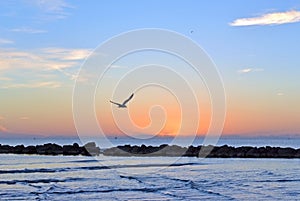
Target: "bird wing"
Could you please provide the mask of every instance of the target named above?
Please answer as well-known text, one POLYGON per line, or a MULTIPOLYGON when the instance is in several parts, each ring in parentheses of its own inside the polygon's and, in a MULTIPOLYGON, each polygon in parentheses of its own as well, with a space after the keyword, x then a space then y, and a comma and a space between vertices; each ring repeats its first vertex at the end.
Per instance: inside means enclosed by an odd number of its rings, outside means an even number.
POLYGON ((125 105, 133 98, 134 94, 133 92, 130 97, 124 101, 122 105, 125 105))
POLYGON ((121 106, 121 104, 119 103, 114 102, 110 100, 110 102, 116 105, 121 106))

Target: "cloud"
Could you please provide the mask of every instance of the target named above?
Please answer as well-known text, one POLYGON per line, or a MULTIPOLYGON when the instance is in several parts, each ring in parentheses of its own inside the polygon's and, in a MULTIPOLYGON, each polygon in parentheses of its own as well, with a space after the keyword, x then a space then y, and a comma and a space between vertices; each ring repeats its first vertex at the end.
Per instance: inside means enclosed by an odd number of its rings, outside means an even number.
POLYGON ((42 12, 44 13, 44 17, 48 18, 49 19, 63 19, 70 15, 66 10, 74 7, 72 6, 64 1, 65 0, 32 0, 27 2, 36 7, 42 12))
POLYGON ((33 34, 37 34, 44 33, 48 32, 46 30, 36 29, 31 28, 27 27, 23 27, 19 28, 15 28, 10 30, 10 31, 15 32, 19 32, 33 34))
MULTIPOLYGON (((11 1, 1 1, 0 4, 1 8, 3 7, 2 11, 0 16, 12 18, 21 18, 26 22, 22 24, 32 24, 32 22, 39 23, 39 24, 55 20, 59 20, 64 19, 71 15, 71 12, 75 7, 69 3, 67 3, 67 0, 21 0, 17 1, 17 0, 11 1)), ((21 28, 20 30, 16 28, 16 31, 31 33, 41 33, 45 30, 38 30, 26 28, 26 29, 21 28)))
POLYGON ((0 126, 0 132, 8 132, 9 130, 5 127, 1 125, 0 126))
POLYGON ((0 38, 0 44, 13 44, 14 42, 14 41, 6 39, 0 38))
POLYGON ((264 14, 260 16, 256 17, 248 18, 243 18, 237 19, 230 23, 229 25, 232 26, 244 26, 263 25, 278 25, 282 24, 291 23, 300 22, 300 11, 292 10, 291 11, 281 12, 276 12, 264 14))
POLYGON ((242 69, 237 71, 239 74, 243 74, 255 72, 260 72, 265 70, 261 68, 244 68, 246 69, 242 69))
POLYGON ((30 118, 26 116, 22 117, 20 117, 20 120, 29 120, 30 118))
POLYGON ((283 96, 285 94, 281 92, 279 92, 275 95, 279 96, 283 96))
POLYGON ((46 48, 27 51, 9 48, 5 49, 0 49, 0 76, 1 88, 38 88, 42 87, 51 88, 56 88, 62 86, 62 82, 57 79, 63 79, 63 82, 66 82, 66 77, 70 80, 75 80, 81 63, 90 53, 90 49, 84 49, 76 48, 78 49, 58 48, 46 48))
POLYGON ((65 69, 73 67, 79 64, 79 62, 83 60, 90 55, 91 51, 90 49, 76 49, 56 48, 46 48, 42 50, 42 51, 46 58, 48 59, 57 61, 58 62, 49 63, 48 68, 49 69, 56 70, 60 72, 71 79, 71 80, 75 80, 77 77, 77 72, 72 73, 65 70, 65 69))
POLYGON ((52 48, 45 49, 40 49, 33 51, 26 51, 11 49, 0 49, 0 72, 6 69, 30 69, 49 70, 53 70, 69 68, 73 67, 77 65, 84 59, 89 55, 90 51, 89 49, 74 49, 52 48))
POLYGON ((66 0, 50 0, 52 1, 46 0, 33 0, 34 3, 40 8, 47 11, 47 12, 51 12, 58 13, 63 12, 65 8, 68 8, 73 7, 64 1, 66 0))
POLYGON ((25 83, 13 84, 9 84, 1 86, 0 88, 5 88, 3 89, 10 88, 57 88, 61 87, 62 84, 58 82, 36 82, 34 83, 25 83))
POLYGON ((116 65, 111 65, 110 68, 117 69, 123 69, 128 68, 126 66, 116 65))
POLYGON ((12 79, 13 78, 5 77, 0 77, 0 81, 11 81, 12 79))
POLYGON ((54 58, 62 60, 81 60, 86 58, 91 52, 91 50, 89 49, 75 49, 57 48, 44 48, 42 51, 47 54, 49 54, 49 58, 54 58))

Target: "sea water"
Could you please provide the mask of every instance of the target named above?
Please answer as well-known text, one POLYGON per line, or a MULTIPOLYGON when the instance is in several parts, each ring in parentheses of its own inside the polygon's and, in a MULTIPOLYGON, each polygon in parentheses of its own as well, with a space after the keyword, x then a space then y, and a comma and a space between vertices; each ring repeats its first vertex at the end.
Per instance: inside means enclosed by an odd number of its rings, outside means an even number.
MULTIPOLYGON (((129 144, 132 145, 140 145, 144 144, 147 145, 158 146, 162 144, 174 144, 174 137, 154 137, 144 138, 122 137, 108 137, 107 140, 110 143, 103 143, 104 139, 101 137, 91 137, 87 138, 71 137, 37 137, 33 138, 0 138, 0 144, 16 145, 23 144, 26 146, 31 145, 35 145, 49 143, 55 143, 60 145, 71 144, 76 142, 80 145, 84 145, 84 142, 93 141, 97 142, 99 147, 105 149, 114 146, 129 144)), ((264 146, 285 147, 300 148, 300 136, 296 136, 286 137, 282 136, 270 137, 250 137, 228 136, 221 136, 216 145, 219 146, 225 145, 234 146, 254 146, 259 147, 264 146)), ((192 145, 197 146, 202 144, 205 138, 201 137, 197 137, 193 138, 189 137, 180 137, 176 139, 176 144, 182 146, 187 146, 192 145)))
MULTIPOLYGON (((300 159, 244 159, 238 158, 232 159, 210 158, 206 159, 184 157, 180 158, 170 157, 113 157, 101 155, 97 157, 71 156, 49 156, 27 155, 0 154, 0 200, 207 200, 300 200, 300 159)), ((218 141, 218 145, 227 144, 234 146, 275 146, 299 148, 299 138, 253 138, 249 139, 243 138, 236 138, 232 139, 224 138, 218 141)), ((70 139, 51 138, 46 139, 42 138, 34 141, 17 139, 6 141, 2 140, 0 144, 26 144, 40 144, 51 142, 62 144, 82 143, 78 138, 70 139)), ((171 142, 172 138, 145 140, 118 138, 110 138, 113 145, 136 144, 158 145, 171 142)), ((202 143, 200 138, 194 141, 194 146, 202 143)))
POLYGON ((0 155, 0 200, 127 200, 243 200, 300 200, 300 159, 219 159, 179 158, 175 162, 173 157, 110 157, 102 156, 96 157, 70 156, 36 156, 7 154, 9 155, 0 155))

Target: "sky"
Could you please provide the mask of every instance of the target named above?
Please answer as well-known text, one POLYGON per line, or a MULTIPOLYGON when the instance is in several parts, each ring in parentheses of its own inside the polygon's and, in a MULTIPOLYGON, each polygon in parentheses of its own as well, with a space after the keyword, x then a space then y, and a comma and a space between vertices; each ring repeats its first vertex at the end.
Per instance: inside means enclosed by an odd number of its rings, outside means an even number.
MULTIPOLYGON (((77 75, 84 61, 100 44, 114 36, 131 30, 149 28, 167 29, 181 34, 191 39, 204 49, 216 65, 224 84, 226 99, 226 117, 222 135, 260 136, 265 135, 300 135, 300 79, 300 61, 299 57, 300 47, 300 2, 295 0, 280 1, 254 0, 202 1, 190 0, 186 1, 168 0, 139 1, 135 0, 125 1, 113 1, 45 0, 9 0, 0 2, 0 132, 8 136, 14 132, 25 136, 29 134, 47 136, 77 136, 72 113, 72 94, 77 75)), ((190 119, 190 122, 196 121, 200 125, 196 132, 200 135, 205 134, 211 121, 211 106, 209 102, 209 94, 203 82, 193 78, 193 74, 183 62, 164 54, 145 52, 129 56, 118 61, 104 77, 97 90, 95 107, 98 121, 108 135, 119 135, 120 131, 113 119, 113 115, 118 116, 119 111, 107 101, 113 98, 120 102, 130 95, 132 91, 126 91, 120 94, 113 94, 115 84, 135 66, 156 62, 165 65, 170 65, 183 75, 190 77, 192 87, 195 91, 201 113, 200 120, 190 119)), ((140 90, 123 114, 128 111, 133 122, 140 129, 134 129, 129 124, 123 125, 128 132, 151 134, 156 131, 161 135, 174 135, 179 129, 181 114, 180 106, 174 97, 162 89, 149 87, 140 90), (151 114, 158 127, 164 122, 163 129, 147 128, 151 122, 151 114), (149 114, 149 110, 154 105, 160 105, 165 109, 149 114)), ((150 71, 137 77, 144 79, 155 75, 155 71, 150 71)))

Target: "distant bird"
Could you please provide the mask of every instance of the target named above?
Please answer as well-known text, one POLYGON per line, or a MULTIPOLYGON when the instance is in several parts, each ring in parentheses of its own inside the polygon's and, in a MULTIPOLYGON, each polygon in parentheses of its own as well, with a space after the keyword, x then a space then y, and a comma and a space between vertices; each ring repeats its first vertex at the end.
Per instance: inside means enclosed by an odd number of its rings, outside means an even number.
POLYGON ((195 30, 191 30, 190 33, 192 34, 194 31, 195 30))
POLYGON ((130 97, 123 102, 122 104, 114 102, 110 100, 110 102, 116 105, 120 108, 127 108, 126 104, 133 98, 134 94, 133 92, 130 97))

